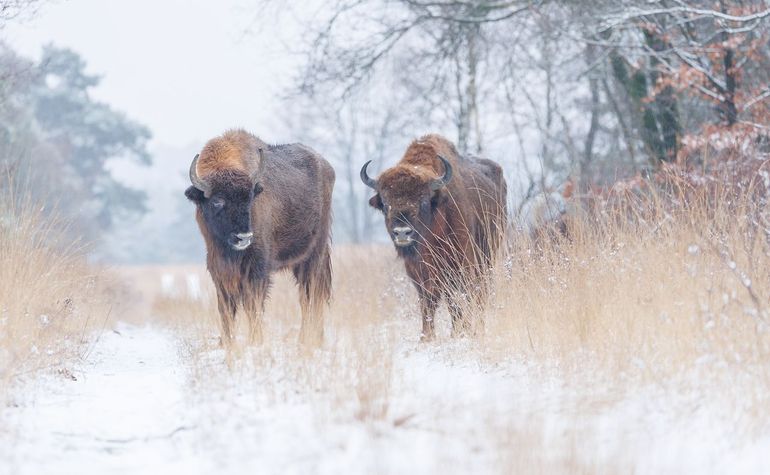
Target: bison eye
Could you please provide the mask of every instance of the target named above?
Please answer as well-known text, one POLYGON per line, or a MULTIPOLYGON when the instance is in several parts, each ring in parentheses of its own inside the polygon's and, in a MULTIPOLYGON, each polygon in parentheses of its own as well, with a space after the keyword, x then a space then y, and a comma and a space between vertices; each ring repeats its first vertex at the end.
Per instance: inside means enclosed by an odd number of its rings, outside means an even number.
POLYGON ((225 203, 223 199, 221 198, 213 198, 211 202, 212 206, 216 209, 221 209, 224 207, 225 203))

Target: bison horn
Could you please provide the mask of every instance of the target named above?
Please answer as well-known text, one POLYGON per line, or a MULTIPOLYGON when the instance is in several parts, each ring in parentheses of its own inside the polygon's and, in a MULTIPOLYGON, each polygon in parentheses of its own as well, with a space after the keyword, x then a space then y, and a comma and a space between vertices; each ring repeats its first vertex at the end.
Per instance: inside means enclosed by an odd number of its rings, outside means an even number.
POLYGON ((365 163, 361 169, 360 173, 360 177, 364 184, 373 189, 377 190, 377 180, 373 179, 367 175, 367 168, 371 161, 371 160, 365 163))
POLYGON ((453 171, 452 166, 443 156, 437 155, 443 164, 444 168, 444 175, 440 178, 433 180, 430 185, 431 190, 435 191, 440 189, 447 185, 451 179, 453 175, 453 171))
POLYGON ((193 186, 198 189, 204 193, 204 197, 208 198, 211 193, 211 188, 209 184, 204 180, 200 178, 197 173, 197 165, 199 157, 199 154, 196 154, 191 164, 189 174, 190 180, 193 186))

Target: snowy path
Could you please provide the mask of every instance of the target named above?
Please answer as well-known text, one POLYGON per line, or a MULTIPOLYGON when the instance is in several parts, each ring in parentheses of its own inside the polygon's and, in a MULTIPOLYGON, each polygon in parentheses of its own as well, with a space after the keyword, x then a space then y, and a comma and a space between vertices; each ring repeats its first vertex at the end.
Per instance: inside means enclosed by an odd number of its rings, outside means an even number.
POLYGON ((195 466, 195 456, 187 444, 181 444, 178 439, 191 427, 185 418, 184 401, 184 368, 179 363, 173 338, 163 332, 152 329, 122 325, 115 331, 108 330, 102 335, 82 367, 73 372, 78 381, 52 376, 38 380, 32 396, 15 408, 6 409, 10 433, 0 437, 10 437, 13 443, 3 442, 0 451, 0 473, 147 473, 146 467, 153 467, 153 473, 190 473, 195 466))
POLYGON ((393 377, 381 379, 386 413, 371 420, 360 419, 359 388, 347 385, 354 380, 332 371, 328 374, 292 374, 290 361, 278 352, 262 365, 227 372, 219 349, 197 368, 179 355, 180 337, 159 328, 120 325, 117 332, 106 331, 87 358, 74 372, 76 382, 58 374, 41 377, 17 388, 16 404, 2 409, 0 416, 0 474, 92 474, 325 473, 533 473, 624 472, 759 473, 770 461, 770 439, 762 437, 736 442, 731 421, 719 420, 699 402, 678 402, 674 391, 637 392, 600 405, 602 393, 567 387, 559 378, 545 374, 542 364, 515 362, 492 369, 473 361, 457 343, 425 348, 404 342, 393 357, 393 377))

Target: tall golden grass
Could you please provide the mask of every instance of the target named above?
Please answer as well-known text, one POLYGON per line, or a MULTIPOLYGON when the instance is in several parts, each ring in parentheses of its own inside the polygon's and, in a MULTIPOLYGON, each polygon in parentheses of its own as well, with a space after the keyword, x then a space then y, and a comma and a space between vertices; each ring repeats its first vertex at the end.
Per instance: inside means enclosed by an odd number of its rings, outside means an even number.
MULTIPOLYGON (((308 356, 295 342, 300 320, 296 289, 288 276, 277 277, 265 314, 265 343, 257 347, 242 346, 232 354, 225 355, 218 342, 218 317, 212 296, 201 302, 180 297, 156 299, 154 313, 186 332, 186 346, 198 382, 221 377, 217 359, 226 358, 233 370, 266 375, 278 370, 301 394, 327 394, 317 408, 322 417, 349 417, 362 421, 386 421, 398 427, 405 415, 393 411, 394 387, 403 375, 404 354, 426 351, 440 360, 473 362, 490 368, 516 361, 533 365, 579 389, 581 405, 566 412, 576 415, 613 404, 646 387, 685 391, 703 404, 715 402, 743 436, 770 430, 770 229, 765 225, 765 202, 751 189, 720 186, 696 189, 671 180, 662 186, 633 191, 603 204, 583 202, 582 212, 569 215, 569 238, 554 237, 535 246, 528 236, 512 234, 490 274, 490 299, 482 309, 469 304, 464 310, 484 325, 473 335, 454 339, 446 307, 437 313, 437 341, 419 344, 420 318, 415 293, 390 245, 336 246, 333 257, 334 294, 326 319, 326 339, 323 349, 308 356)), ((474 408, 496 433, 502 472, 524 462, 567 471, 589 472, 578 455, 584 448, 578 422, 565 436, 566 456, 552 461, 543 434, 546 428, 531 424, 502 422, 492 409, 474 408)), ((268 380, 260 380, 260 391, 286 391, 268 380)), ((246 327, 239 330, 245 343, 246 327)))
MULTIPOLYGON (((220 365, 209 360, 210 355, 221 355, 232 370, 267 370, 277 364, 301 390, 332 395, 332 399, 346 406, 359 420, 378 420, 387 416, 388 394, 392 378, 392 365, 396 343, 396 327, 412 324, 411 308, 416 304, 405 279, 399 276, 400 266, 392 249, 382 246, 342 246, 335 251, 334 264, 335 293, 330 308, 326 309, 326 344, 322 351, 314 351, 297 344, 300 320, 297 286, 288 272, 276 276, 266 305, 264 343, 255 347, 248 344, 247 322, 241 317, 236 323, 236 339, 227 352, 222 349, 219 320, 214 292, 210 280, 202 267, 197 272, 207 285, 204 297, 198 301, 183 292, 173 296, 156 295, 151 310, 156 320, 168 324, 180 334, 195 381, 215 380, 220 365)), ((413 335, 415 342, 419 334, 419 327, 415 326, 413 335)))
MULTIPOLYGON (((411 425, 413 416, 423 430, 433 434, 456 430, 460 439, 481 437, 479 444, 494 452, 499 472, 625 473, 635 470, 640 455, 617 448, 636 445, 646 432, 639 426, 669 417, 632 413, 625 433, 622 419, 615 421, 619 443, 605 459, 597 457, 591 415, 612 414, 638 394, 673 399, 655 403, 685 420, 702 410, 719 427, 731 430, 723 436, 738 448, 770 430, 770 229, 765 200, 754 186, 736 187, 716 179, 714 186, 692 187, 672 176, 657 184, 650 183, 608 199, 585 198, 567 218, 569 237, 550 236, 535 245, 528 236, 512 233, 490 274, 490 299, 482 309, 474 306, 471 298, 464 310, 483 323, 471 336, 452 337, 450 317, 445 307, 438 311, 435 342, 419 343, 421 323, 416 295, 391 245, 335 246, 333 260, 335 293, 327 314, 325 347, 308 355, 296 343, 300 317, 295 286, 288 276, 277 277, 265 314, 266 338, 260 347, 247 346, 245 325, 240 331, 242 348, 227 356, 218 344, 217 314, 212 295, 204 304, 181 298, 156 300, 154 315, 175 320, 176 327, 186 329, 186 348, 198 389, 219 391, 223 379, 235 373, 237 382, 259 380, 252 390, 284 401, 287 390, 309 401, 319 419, 371 424, 374 431, 411 425), (459 419, 472 413, 475 427, 452 424, 449 395, 404 405, 417 377, 432 385, 430 372, 449 369, 457 362, 488 370, 520 365, 525 385, 540 377, 564 387, 564 392, 542 395, 551 402, 536 405, 531 415, 526 407, 460 407, 459 419), (405 365, 426 363, 431 362, 412 375, 405 365), (553 437, 553 422, 558 418, 562 432, 553 437), (222 371, 222 359, 230 364, 230 371, 222 371)), ((426 455, 451 465, 451 455, 438 450, 426 455)), ((536 389, 550 384, 534 382, 536 389)))
POLYGON ((15 378, 33 373, 41 369, 57 370, 71 378, 69 363, 89 350, 93 329, 104 325, 109 314, 116 292, 99 270, 87 264, 82 246, 65 237, 64 224, 51 217, 32 200, 4 189, 0 197, 0 388, 8 388, 15 378))

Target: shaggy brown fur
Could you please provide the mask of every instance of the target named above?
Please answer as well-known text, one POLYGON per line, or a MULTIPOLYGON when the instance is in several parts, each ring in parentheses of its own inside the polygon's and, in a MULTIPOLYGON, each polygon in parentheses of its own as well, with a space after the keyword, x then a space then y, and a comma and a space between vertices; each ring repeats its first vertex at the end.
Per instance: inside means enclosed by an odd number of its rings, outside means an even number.
POLYGON ((398 254, 404 259, 406 272, 417 288, 423 323, 422 337, 429 340, 434 337, 434 317, 436 309, 442 298, 446 299, 452 318, 453 334, 467 330, 470 323, 462 316, 468 302, 482 307, 488 292, 488 272, 499 247, 506 224, 506 186, 501 167, 494 162, 481 158, 461 157, 451 142, 438 135, 428 135, 413 142, 397 165, 383 172, 376 181, 376 194, 370 201, 371 205, 384 212, 387 230, 394 236, 394 227, 406 225, 412 228, 418 237, 411 247, 397 247, 398 254), (444 175, 445 171, 439 155, 445 158, 452 166, 453 176, 443 188, 432 191, 430 185, 432 181, 444 175))
POLYGON ((270 145, 242 130, 233 130, 211 140, 202 149, 197 166, 197 176, 213 187, 209 197, 193 186, 188 189, 187 196, 197 203, 196 218, 207 247, 207 266, 216 287, 223 332, 228 342, 232 337, 232 325, 239 305, 250 319, 252 340, 260 341, 262 337, 262 315, 272 273, 284 269, 291 269, 298 285, 302 316, 300 341, 317 345, 323 338, 323 306, 328 302, 331 292, 330 234, 331 222, 331 203, 335 174, 330 164, 310 148, 300 144, 270 145), (240 217, 253 234, 251 245, 244 250, 236 251, 218 236, 219 228, 230 226, 231 222, 238 219, 237 204, 242 202, 245 215, 240 217), (225 203, 217 215, 207 208, 213 199, 225 203), (228 207, 234 209, 232 216, 228 214, 228 207))

